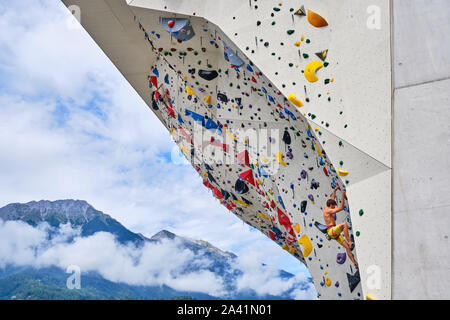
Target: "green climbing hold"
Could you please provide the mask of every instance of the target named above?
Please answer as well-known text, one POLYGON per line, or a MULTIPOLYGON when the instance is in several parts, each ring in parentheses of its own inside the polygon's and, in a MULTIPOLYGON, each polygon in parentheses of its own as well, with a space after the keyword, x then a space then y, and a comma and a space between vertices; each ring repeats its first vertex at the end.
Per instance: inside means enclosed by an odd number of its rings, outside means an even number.
POLYGON ((344 163, 341 159, 340 164, 342 167, 344 163))
POLYGON ((363 216, 364 212, 363 209, 360 209, 359 211, 359 215, 362 216, 363 216))
POLYGON ((360 236, 360 232, 358 230, 356 233, 357 238, 358 237, 360 236))
POLYGON ((280 10, 280 8, 276 7, 274 7, 273 10, 277 12, 281 11, 280 10))
POLYGON ((296 30, 291 30, 293 29, 287 31, 288 35, 292 35, 295 31, 296 30))

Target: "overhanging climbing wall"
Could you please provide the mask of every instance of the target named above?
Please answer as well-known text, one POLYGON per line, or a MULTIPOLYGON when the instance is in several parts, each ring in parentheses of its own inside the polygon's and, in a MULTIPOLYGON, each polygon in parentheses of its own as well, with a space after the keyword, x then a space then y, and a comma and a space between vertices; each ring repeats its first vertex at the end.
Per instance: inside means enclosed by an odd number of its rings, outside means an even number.
MULTIPOLYGON (((390 153, 391 129, 390 18, 388 1, 339 0, 305 1, 300 7, 297 1, 270 1, 212 0, 208 1, 112 0, 64 0, 67 6, 76 5, 80 7, 82 24, 172 134, 175 141, 216 198, 236 216, 262 232, 305 264, 309 269, 320 297, 324 299, 362 299, 369 293, 378 298, 390 298, 390 153), (355 268, 344 247, 334 240, 328 240, 322 210, 336 185, 349 193, 343 212, 337 214, 336 223, 348 223, 350 240, 357 244, 353 253, 359 264, 359 271, 355 268), (367 8, 376 3, 381 10, 381 30, 367 28, 367 8)), ((343 197, 338 190, 337 201, 343 197)))

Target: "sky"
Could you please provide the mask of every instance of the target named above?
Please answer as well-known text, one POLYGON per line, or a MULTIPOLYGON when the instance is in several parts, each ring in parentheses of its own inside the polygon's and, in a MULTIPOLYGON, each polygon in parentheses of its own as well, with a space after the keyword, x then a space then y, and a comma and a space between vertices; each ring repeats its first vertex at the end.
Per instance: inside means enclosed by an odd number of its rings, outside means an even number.
POLYGON ((0 207, 11 203, 44 200, 74 199, 85 200, 99 210, 110 215, 132 231, 141 233, 149 237, 164 228, 181 236, 205 240, 219 248, 293 273, 309 276, 307 269, 297 260, 259 232, 245 224, 222 206, 202 184, 202 180, 191 166, 172 162, 169 156, 176 147, 167 131, 101 50, 83 29, 74 25, 68 11, 59 1, 37 0, 22 0, 12 1, 0 0, 0 207))

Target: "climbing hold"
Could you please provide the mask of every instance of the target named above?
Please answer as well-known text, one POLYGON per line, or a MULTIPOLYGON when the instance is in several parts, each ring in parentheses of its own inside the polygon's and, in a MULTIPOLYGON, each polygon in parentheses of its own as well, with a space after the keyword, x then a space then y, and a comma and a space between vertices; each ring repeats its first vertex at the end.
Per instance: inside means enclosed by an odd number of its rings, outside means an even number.
POLYGON ((301 204, 301 211, 303 214, 306 210, 307 206, 307 201, 305 200, 306 201, 302 201, 301 204))
POLYGON ((293 29, 287 31, 288 35, 292 35, 295 31, 296 30, 291 30, 293 29))
POLYGON ((348 175, 349 173, 349 172, 344 170, 340 168, 339 167, 338 172, 339 176, 344 177, 348 175))
POLYGON ((222 102, 227 103, 229 101, 227 96, 225 94, 219 93, 217 95, 217 99, 222 102))
POLYGON ((304 250, 303 253, 302 253, 305 258, 309 256, 312 251, 312 244, 310 240, 306 234, 304 234, 298 241, 299 244, 302 245, 304 250))
POLYGON ((319 80, 316 74, 317 70, 321 69, 323 66, 322 62, 316 60, 311 62, 310 62, 305 69, 304 75, 307 80, 312 83, 316 82, 319 80))
POLYGON ((261 217, 266 220, 270 220, 270 218, 262 213, 263 212, 258 212, 260 216, 261 217))
POLYGON ((170 20, 167 24, 168 24, 168 27, 172 29, 175 25, 175 21, 174 20, 170 20))
POLYGON ((295 93, 291 93, 288 97, 288 100, 294 104, 296 106, 300 108, 304 105, 297 97, 295 93))
POLYGON ((282 164, 285 168, 287 165, 282 159, 283 159, 283 154, 280 152, 279 151, 276 155, 276 160, 278 164, 282 164))
POLYGON ((364 212, 363 209, 360 209, 359 214, 361 216, 363 216, 364 212))
POLYGON ((249 155, 247 150, 245 150, 237 155, 236 156, 237 162, 242 165, 249 166, 250 166, 250 164, 249 155))
POLYGON ((256 185, 253 177, 253 173, 251 169, 247 171, 240 174, 240 177, 244 180, 251 184, 252 185, 256 187, 256 185))
POLYGON ((291 143, 291 137, 288 131, 285 131, 282 139, 285 144, 290 145, 291 143))
POLYGON ((323 61, 325 61, 327 57, 328 51, 329 50, 325 50, 317 53, 315 54, 323 61))
POLYGON ((211 96, 207 96, 203 98, 203 102, 204 101, 209 105, 211 105, 211 96))
POLYGON ((240 194, 244 194, 248 192, 249 190, 249 188, 242 179, 237 179, 235 186, 235 189, 236 193, 240 194))
POLYGON ((367 294, 366 296, 366 300, 378 300, 371 294, 367 294))
POLYGON ((308 10, 308 19, 309 23, 315 27, 319 28, 323 27, 328 26, 328 23, 323 17, 311 10, 308 10))
POLYGON ((301 225, 297 224, 292 226, 297 233, 300 233, 300 226, 301 225))
POLYGON ((209 71, 205 70, 199 70, 198 73, 200 77, 208 81, 214 80, 218 75, 218 72, 214 70, 209 71))
POLYGON ((196 94, 195 93, 189 86, 186 86, 186 92, 187 94, 192 96, 196 94))
POLYGON ((318 230, 325 234, 327 234, 327 226, 319 223, 319 222, 316 221, 314 224, 318 230))
POLYGON ((347 273, 347 277, 349 285, 349 288, 351 292, 353 292, 360 282, 360 275, 358 270, 355 274, 356 275, 352 275, 347 273))
POLYGON ((330 278, 328 278, 325 280, 325 284, 329 287, 331 286, 332 282, 330 278))
POLYGON ((307 15, 306 12, 304 5, 302 5, 300 9, 296 10, 296 13, 295 11, 294 15, 305 16, 307 15))
POLYGON ((346 260, 346 253, 338 253, 337 255, 336 262, 339 264, 344 264, 346 260))
POLYGON ((301 41, 298 41, 294 43, 295 46, 300 47, 301 43, 301 41))

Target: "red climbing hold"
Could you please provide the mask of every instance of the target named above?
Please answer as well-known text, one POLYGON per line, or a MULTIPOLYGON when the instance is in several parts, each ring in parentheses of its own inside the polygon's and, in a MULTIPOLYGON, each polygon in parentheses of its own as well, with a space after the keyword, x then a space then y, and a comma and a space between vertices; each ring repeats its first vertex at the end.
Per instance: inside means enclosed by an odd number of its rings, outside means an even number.
POLYGON ((253 176, 253 173, 251 169, 247 171, 240 174, 240 177, 249 183, 254 186, 256 186, 255 183, 253 176))
POLYGON ((171 20, 168 22, 168 27, 171 28, 173 28, 175 25, 175 21, 171 20))
POLYGON ((253 76, 252 78, 252 82, 257 83, 257 81, 253 76))
POLYGON ((294 237, 295 237, 295 234, 292 227, 291 222, 287 215, 285 214, 277 207, 278 216, 278 220, 280 224, 284 226, 287 232, 294 237))
POLYGON ((276 206, 275 202, 274 201, 273 199, 271 202, 271 207, 273 210, 276 206))
POLYGON ((326 168, 323 168, 323 171, 326 176, 329 177, 329 176, 328 172, 326 168))
POLYGON ((155 76, 151 76, 150 80, 153 85, 157 88, 158 88, 157 77, 155 76))
POLYGON ((270 238, 274 241, 276 241, 276 234, 273 232, 269 230, 269 234, 270 238))
POLYGON ((244 151, 240 153, 236 156, 238 163, 246 166, 250 166, 249 155, 247 150, 244 151))
POLYGON ((223 199, 223 195, 222 195, 221 191, 214 187, 213 186, 214 194, 218 199, 223 199))

